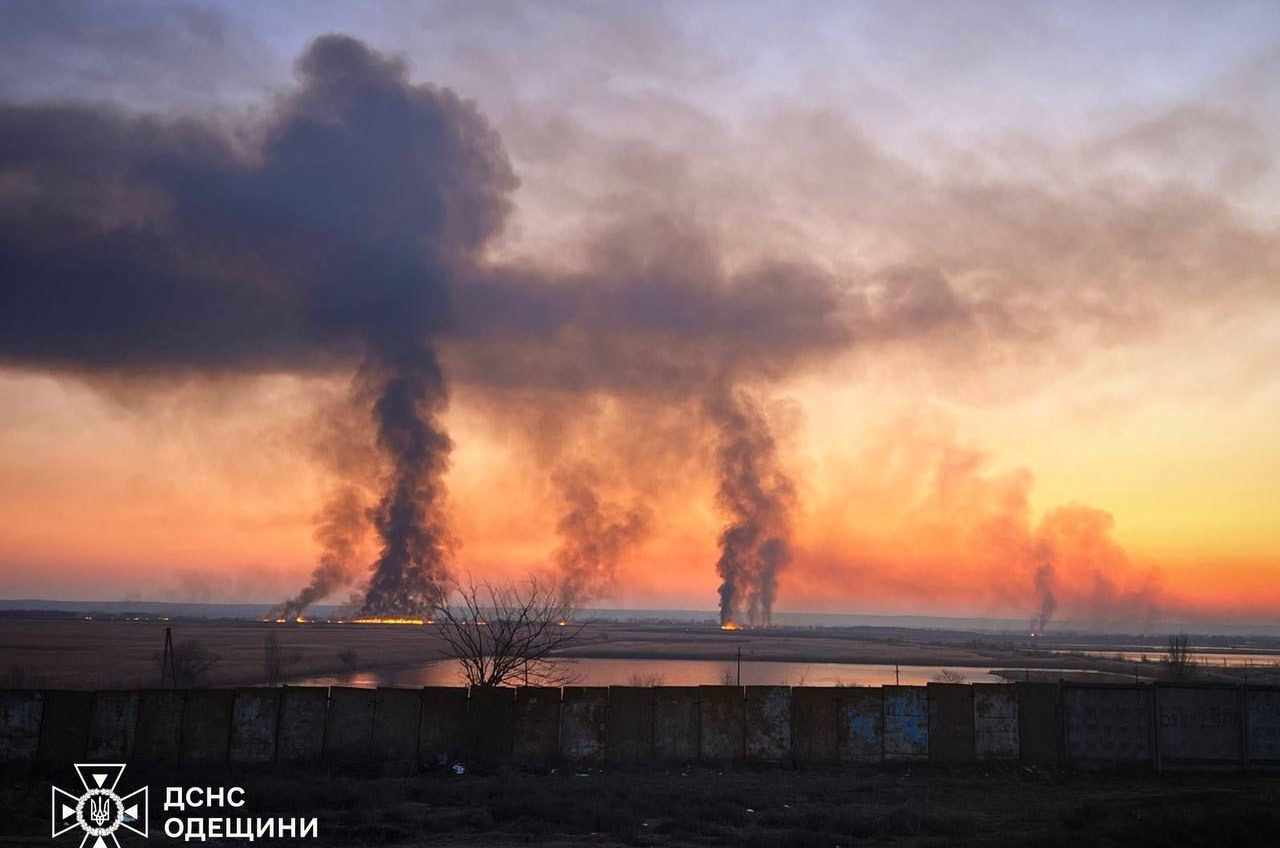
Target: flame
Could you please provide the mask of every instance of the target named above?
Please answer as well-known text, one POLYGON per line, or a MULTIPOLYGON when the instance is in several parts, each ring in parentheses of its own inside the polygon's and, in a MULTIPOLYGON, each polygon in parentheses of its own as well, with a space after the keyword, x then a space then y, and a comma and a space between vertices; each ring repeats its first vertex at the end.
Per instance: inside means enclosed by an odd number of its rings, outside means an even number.
POLYGON ((424 625, 430 623, 429 619, 416 617, 362 617, 349 620, 353 623, 362 624, 416 625, 424 625))
POLYGON ((730 620, 720 625, 720 630, 731 631, 738 630, 740 629, 740 625, 734 621, 730 620))

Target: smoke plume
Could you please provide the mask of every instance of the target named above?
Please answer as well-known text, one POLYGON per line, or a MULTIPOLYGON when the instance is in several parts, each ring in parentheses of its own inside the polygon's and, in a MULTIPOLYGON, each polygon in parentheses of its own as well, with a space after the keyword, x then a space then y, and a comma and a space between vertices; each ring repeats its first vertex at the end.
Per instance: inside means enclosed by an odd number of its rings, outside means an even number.
POLYGON ((723 391, 709 400, 708 411, 718 430, 717 467, 719 478, 717 502, 729 521, 719 536, 721 553, 716 566, 722 581, 719 589, 721 625, 748 623, 754 626, 769 626, 777 588, 778 574, 791 560, 791 513, 796 495, 791 481, 780 466, 777 445, 758 402, 746 392, 723 391))
MULTIPOLYGON (((313 42, 297 62, 298 85, 246 126, 122 115, 104 106, 0 105, 0 362, 115 379, 163 375, 201 376, 357 369, 353 399, 367 404, 383 468, 371 518, 381 546, 368 587, 366 613, 415 613, 438 601, 448 567, 443 480, 451 444, 439 421, 448 397, 435 343, 454 323, 453 292, 506 215, 515 181, 498 138, 475 108, 446 89, 409 84, 405 65, 344 36, 326 36, 313 42)), ((322 558, 310 586, 286 605, 294 614, 347 579, 350 549, 327 513, 321 524, 322 558)), ((340 525, 352 527, 343 502, 340 525)))
MULTIPOLYGON (((1034 580, 1035 590, 1039 599, 1039 609, 1033 624, 1033 632, 1037 634, 1043 634, 1057 607, 1057 603, 1054 587, 1056 568, 1051 558, 1044 558, 1040 565, 1035 569, 1034 580)), ((1046 557, 1048 552, 1043 552, 1046 557)))
POLYGON ((378 444, 391 469, 373 520, 383 545, 368 585, 363 615, 386 616, 422 613, 440 605, 443 600, 451 542, 444 517, 444 477, 452 444, 437 418, 445 403, 444 378, 429 350, 395 366, 381 380, 382 390, 374 408, 378 444))
POLYGON ((1103 510, 1072 503, 1057 506, 1038 516, 1032 506, 1035 478, 1027 468, 997 467, 988 453, 957 441, 948 418, 915 414, 898 417, 871 432, 855 456, 825 460, 821 471, 830 494, 806 506, 816 533, 805 536, 788 582, 788 594, 813 607, 870 596, 902 608, 945 610, 961 615, 976 608, 997 617, 1016 613, 1034 631, 1053 625, 1150 626, 1167 600, 1159 571, 1150 561, 1134 561, 1115 537, 1113 516, 1103 510), (857 594, 836 587, 857 586, 857 594))
MULTIPOLYGON (((0 103, 0 365, 75 374, 108 384, 164 378, 356 373, 353 393, 379 460, 374 479, 357 481, 378 543, 376 561, 360 564, 321 518, 319 562, 311 584, 289 603, 295 611, 370 570, 362 610, 373 615, 413 614, 439 601, 452 550, 445 484, 452 444, 443 423, 451 382, 493 397, 538 392, 576 413, 586 396, 624 397, 637 406, 702 408, 716 435, 717 503, 728 521, 720 537, 721 619, 768 624, 781 570, 791 561, 794 491, 759 403, 738 386, 762 390, 856 350, 918 351, 936 363, 1026 362, 1023 349, 1047 351, 1066 321, 1120 340, 1167 291, 1188 299, 1263 290, 1278 268, 1273 234, 1243 227, 1226 205, 1194 192, 1087 186, 1078 196, 1010 182, 936 179, 862 142, 821 146, 835 131, 804 120, 783 121, 758 149, 804 171, 798 209, 827 208, 833 221, 849 221, 856 242, 903 245, 852 269, 795 252, 725 250, 716 235, 730 230, 684 192, 712 193, 683 166, 665 174, 629 163, 658 201, 634 204, 629 193, 593 219, 603 223, 554 258, 485 255, 507 218, 516 181, 500 139, 474 105, 439 87, 410 84, 406 65, 348 37, 314 40, 297 61, 297 84, 242 123, 137 115, 84 104, 0 103)), ((1012 604, 1025 611, 1034 585, 1045 621, 1056 611, 1120 609, 1155 595, 1109 538, 1109 520, 1080 508, 1048 516, 1039 531, 1054 562, 1048 595, 1022 572, 1012 604)), ((979 501, 959 493, 904 530, 906 560, 924 570, 943 557, 1028 566, 1033 535, 1021 489, 968 526, 966 517, 979 501)), ((616 509, 590 488, 566 484, 558 561, 584 598, 606 591, 619 558, 648 531, 644 508, 616 509)), ((883 568, 880 576, 905 592, 936 591, 955 576, 922 582, 883 568)), ((896 558, 892 543, 873 540, 875 548, 849 571, 896 558)), ((750 212, 776 231, 777 210, 751 193, 750 212)), ((984 585, 1015 585, 987 571, 984 585)), ((840 525, 865 527, 865 510, 840 525)))
POLYGON ((618 565, 624 555, 647 536, 652 526, 652 513, 639 499, 625 508, 603 501, 599 491, 597 473, 589 465, 580 465, 561 469, 554 478, 566 508, 556 526, 562 542, 553 556, 559 572, 562 599, 570 608, 608 595, 614 588, 618 565))
MULTIPOLYGON (((1158 616, 1161 589, 1159 572, 1134 568, 1124 548, 1112 538, 1113 516, 1106 511, 1078 504, 1055 507, 1044 515, 1036 528, 1035 548, 1046 553, 1044 561, 1052 564, 1049 598, 1053 600, 1052 614, 1059 600, 1072 613, 1086 617, 1095 624, 1126 618, 1140 622, 1144 628, 1150 627, 1158 616)), ((1039 571, 1036 590, 1040 590, 1039 571)))
POLYGON ((358 487, 346 485, 338 489, 327 501, 320 514, 314 537, 321 550, 319 560, 307 585, 299 593, 271 611, 269 617, 296 620, 310 605, 329 596, 335 591, 352 583, 357 577, 360 564, 357 559, 361 545, 368 528, 367 506, 358 487))

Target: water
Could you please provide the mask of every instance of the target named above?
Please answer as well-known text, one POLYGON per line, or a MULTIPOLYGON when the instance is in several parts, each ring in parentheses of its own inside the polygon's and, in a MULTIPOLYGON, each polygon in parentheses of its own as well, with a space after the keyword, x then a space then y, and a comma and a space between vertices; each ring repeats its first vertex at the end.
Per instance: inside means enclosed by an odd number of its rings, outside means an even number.
MULTIPOLYGON (((1280 654, 1261 652, 1238 653, 1232 652, 1199 652, 1191 651, 1188 656, 1198 664, 1217 667, 1237 666, 1262 667, 1272 667, 1280 665, 1280 654)), ((1140 649, 1108 650, 1104 649, 1054 649, 1051 653, 1065 655, 1080 655, 1108 659, 1120 659, 1130 662, 1140 662, 1144 656, 1148 662, 1157 663, 1167 660, 1167 651, 1158 648, 1140 649)))
MULTIPOLYGON (((895 677, 895 666, 880 664, 778 662, 743 660, 741 664, 741 684, 747 685, 833 686, 844 685, 921 685, 941 679, 945 671, 960 676, 954 682, 1000 682, 1000 678, 983 668, 900 665, 895 677)), ((615 685, 711 685, 738 682, 735 661, 651 659, 603 659, 585 658, 559 661, 558 669, 570 676, 574 685, 602 686, 615 685)), ((358 672, 350 675, 321 676, 293 682, 299 685, 393 686, 414 688, 424 686, 463 686, 465 680, 457 663, 449 659, 418 666, 358 672)))

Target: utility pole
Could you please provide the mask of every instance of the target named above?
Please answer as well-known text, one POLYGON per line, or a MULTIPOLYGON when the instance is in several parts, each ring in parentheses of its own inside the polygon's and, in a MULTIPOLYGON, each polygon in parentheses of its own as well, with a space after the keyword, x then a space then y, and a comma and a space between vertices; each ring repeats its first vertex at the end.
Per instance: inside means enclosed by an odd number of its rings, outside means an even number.
POLYGON ((164 646, 162 656, 162 663, 160 684, 161 688, 165 687, 166 676, 168 678, 170 688, 176 688, 176 673, 171 628, 166 625, 164 646))
POLYGON ((900 685, 900 669, 898 664, 895 664, 895 685, 900 685))

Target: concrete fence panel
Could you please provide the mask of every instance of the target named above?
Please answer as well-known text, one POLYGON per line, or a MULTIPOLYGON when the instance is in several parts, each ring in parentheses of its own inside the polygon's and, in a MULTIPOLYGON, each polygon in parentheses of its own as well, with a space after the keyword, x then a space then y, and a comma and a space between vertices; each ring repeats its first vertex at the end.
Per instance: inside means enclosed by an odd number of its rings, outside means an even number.
POLYGON ((376 705, 376 690, 352 687, 330 687, 325 725, 323 755, 327 759, 346 761, 363 761, 372 758, 372 735, 376 705))
POLYGON ((745 717, 744 732, 745 759, 749 762, 763 762, 772 763, 791 762, 792 737, 791 690, 785 686, 747 686, 745 690, 745 717))
POLYGON ((800 764, 828 764, 837 761, 837 742, 838 704, 843 688, 829 687, 795 687, 791 691, 792 749, 795 761, 800 764))
POLYGON ((926 686, 883 686, 884 733, 884 759, 890 761, 905 761, 928 760, 930 751, 929 724, 929 698, 926 686))
POLYGON ((1246 689, 1246 722, 1247 756, 1250 764, 1274 765, 1280 764, 1280 689, 1246 689))
POLYGON ((132 759, 139 708, 139 694, 135 692, 105 691, 93 693, 86 759, 91 762, 102 762, 109 763, 126 762, 132 759))
POLYGON ((1243 754, 1242 693, 1238 688, 1176 687, 1156 686, 1155 691, 1158 765, 1162 767, 1184 765, 1218 765, 1241 766, 1243 754))
POLYGON ((420 691, 416 689, 390 688, 378 688, 374 697, 374 710, 371 740, 371 750, 375 762, 405 765, 418 763, 418 747, 422 704, 420 691))
POLYGON ((956 763, 971 762, 975 760, 975 703, 973 687, 965 684, 929 683, 927 687, 927 701, 929 714, 928 733, 928 754, 930 759, 939 762, 956 763))
POLYGON ((653 755, 655 760, 662 762, 694 762, 699 758, 700 718, 699 687, 653 687, 653 755))
POLYGON ((575 764, 597 764, 604 761, 605 756, 609 706, 609 689, 605 687, 575 687, 563 689, 560 717, 560 754, 565 761, 575 764))
POLYGON ((842 762, 869 763, 882 761, 885 756, 885 742, 884 693, 881 687, 849 687, 839 690, 837 712, 837 759, 842 762))
POLYGON ((700 710, 699 760, 708 763, 723 763, 741 761, 745 755, 745 705, 743 688, 736 686, 698 686, 700 710))
POLYGON ((183 715, 180 758, 184 762, 214 764, 228 762, 234 695, 234 690, 193 690, 186 693, 183 715))
POLYGON ((277 737, 281 700, 281 690, 276 688, 245 688, 234 691, 228 758, 232 764, 268 764, 275 760, 277 737))
POLYGON ((558 759, 560 747, 559 735, 560 729, 561 689, 557 688, 524 686, 516 689, 514 720, 513 759, 519 763, 540 764, 551 763, 558 759))
POLYGON ((978 760, 1017 760, 1019 756, 1019 714, 1016 687, 1008 684, 973 684, 974 715, 974 733, 975 755, 978 760))
POLYGON ((0 691, 0 760, 15 763, 34 762, 38 750, 43 704, 43 692, 20 690, 0 691))
POLYGON ((1062 689, 1058 683, 1019 682, 1014 685, 1017 699, 1018 719, 1019 759, 1023 764, 1050 767, 1059 764, 1063 755, 1063 714, 1062 689))
POLYGON ((42 769, 64 769, 70 764, 85 761, 92 714, 92 692, 48 691, 44 696, 37 761, 42 769))
POLYGON ((467 692, 466 688, 440 687, 428 687, 420 691, 421 710, 418 734, 418 750, 420 762, 427 765, 443 766, 462 758, 466 747, 467 733, 467 692))
POLYGON ((511 760, 513 749, 513 736, 515 697, 515 690, 508 687, 474 687, 469 690, 467 745, 467 753, 471 757, 485 763, 505 763, 511 760))
POLYGON ((1152 764, 1151 725, 1153 705, 1151 687, 1093 687, 1065 686, 1063 692, 1065 749, 1068 762, 1075 766, 1088 768, 1117 764, 1152 764))
POLYGON ((176 762, 180 759, 184 705, 184 692, 172 690, 147 690, 139 693, 139 701, 133 758, 141 762, 164 763, 176 762))
POLYGON ((76 761, 232 764, 296 763, 324 756, 339 760, 444 764, 456 761, 543 763, 738 762, 787 763, 1004 760, 1098 768, 1132 765, 1194 768, 1280 765, 1280 687, 1246 688, 1206 685, 1016 684, 855 687, 588 687, 500 689, 359 689, 351 687, 117 692, 0 691, 0 760, 61 768, 76 761))
POLYGON ((324 747, 328 698, 328 690, 324 688, 300 687, 287 687, 281 690, 281 704, 278 729, 277 760, 283 763, 292 763, 314 761, 321 757, 324 747))
MULTIPOLYGON (((655 717, 654 700, 655 690, 650 687, 625 687, 615 686, 608 689, 607 731, 605 745, 605 757, 607 762, 615 764, 629 764, 653 761, 654 757, 654 737, 655 717)), ((696 724, 692 730, 696 735, 696 724)))

